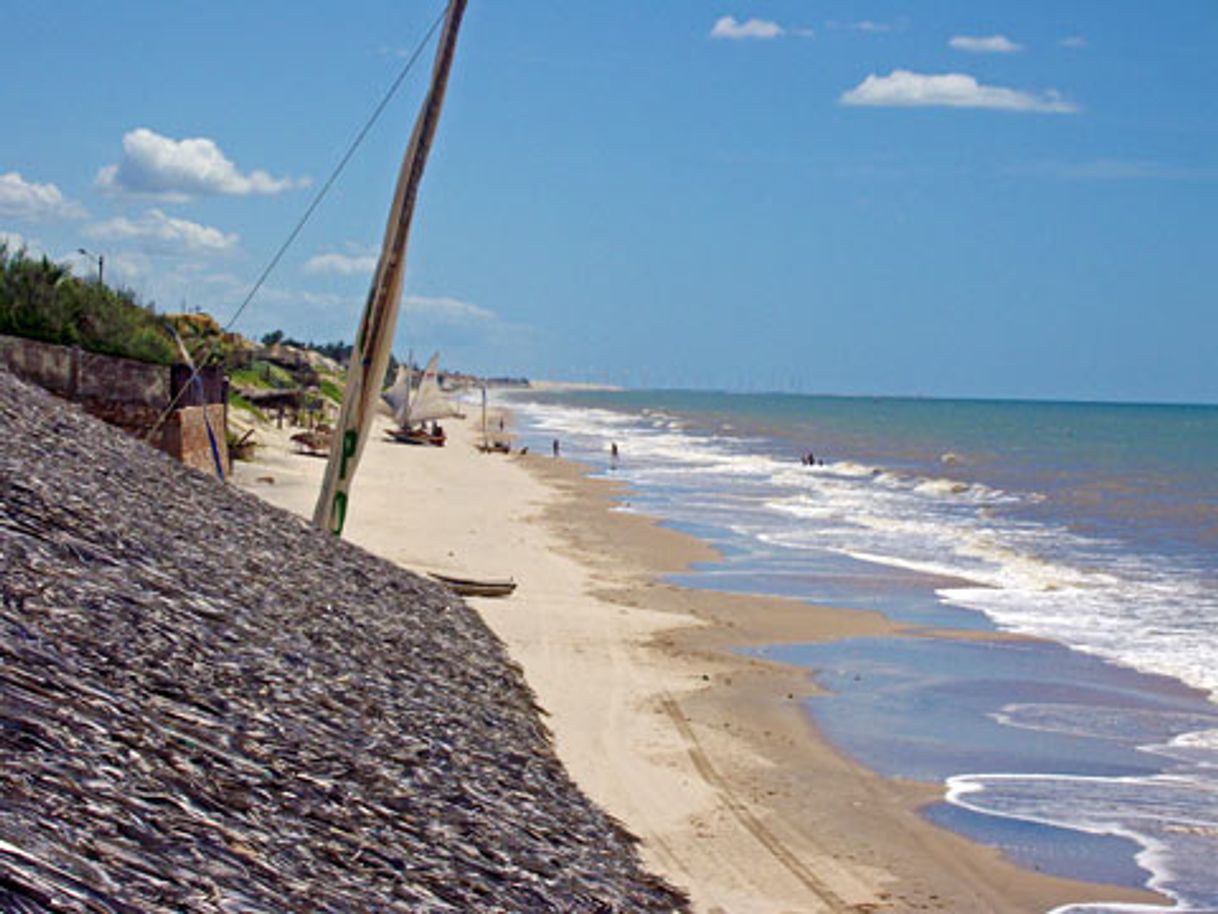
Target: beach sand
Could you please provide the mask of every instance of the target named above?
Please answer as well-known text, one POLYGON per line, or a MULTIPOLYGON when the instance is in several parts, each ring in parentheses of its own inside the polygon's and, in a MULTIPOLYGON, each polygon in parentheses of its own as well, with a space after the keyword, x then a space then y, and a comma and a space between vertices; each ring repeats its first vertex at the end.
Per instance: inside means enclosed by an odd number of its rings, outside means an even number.
MULTIPOLYGON (((659 577, 716 557, 708 545, 638 515, 612 510, 622 492, 610 481, 588 479, 585 468, 550 456, 483 454, 476 450, 477 421, 448 420, 449 445, 441 449, 393 444, 382 436, 389 419, 379 417, 353 486, 344 536, 370 551, 413 570, 514 578, 519 587, 509 599, 469 599, 520 664, 552 730, 558 755, 583 791, 640 838, 644 864, 688 892, 698 912, 943 911, 1043 911, 1074 900, 1155 901, 1152 893, 1065 881, 1018 869, 996 853, 925 822, 916 809, 943 796, 941 786, 884 779, 839 753, 818 734, 800 704, 815 688, 803 670, 733 654, 734 647, 897 633, 881 614, 811 606, 800 601, 707 592, 665 584, 659 577)), ((325 460, 293 453, 288 430, 260 430, 256 460, 234 467, 234 483, 291 512, 311 516, 325 460)))

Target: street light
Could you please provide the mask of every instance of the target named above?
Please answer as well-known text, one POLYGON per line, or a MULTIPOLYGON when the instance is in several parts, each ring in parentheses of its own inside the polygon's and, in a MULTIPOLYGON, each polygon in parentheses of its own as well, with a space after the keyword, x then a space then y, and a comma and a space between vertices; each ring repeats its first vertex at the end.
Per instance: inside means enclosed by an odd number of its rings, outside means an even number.
POLYGON ((102 285, 103 281, 104 263, 104 255, 95 254, 83 248, 78 248, 78 253, 90 258, 96 257, 98 268, 98 284, 102 285))

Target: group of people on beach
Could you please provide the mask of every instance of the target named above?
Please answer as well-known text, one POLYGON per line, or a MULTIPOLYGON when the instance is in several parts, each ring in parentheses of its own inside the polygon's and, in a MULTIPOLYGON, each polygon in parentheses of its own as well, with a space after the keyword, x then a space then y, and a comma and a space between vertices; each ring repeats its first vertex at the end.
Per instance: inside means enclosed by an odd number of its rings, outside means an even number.
MULTIPOLYGON (((616 442, 611 442, 610 447, 610 452, 611 468, 616 469, 619 457, 619 450, 616 442)), ((560 445, 559 441, 556 437, 552 442, 552 456, 557 459, 560 455, 560 445)))

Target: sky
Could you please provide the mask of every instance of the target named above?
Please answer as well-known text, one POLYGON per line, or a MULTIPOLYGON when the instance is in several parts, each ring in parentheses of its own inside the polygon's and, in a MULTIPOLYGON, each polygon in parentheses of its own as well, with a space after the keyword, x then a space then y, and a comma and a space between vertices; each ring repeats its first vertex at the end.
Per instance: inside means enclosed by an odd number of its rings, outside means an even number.
MULTIPOLYGON (((1218 65, 1218 1, 784 2, 470 0, 441 123, 416 208, 395 349, 458 370, 627 385, 869 395, 1218 402, 1218 65)), ((94 275, 102 255, 107 281, 128 287, 162 312, 201 308, 227 324, 441 10, 442 0, 357 0, 341 5, 292 2, 5 0, 0 40, 0 238, 94 275)), ((430 71, 433 41, 294 243, 232 328, 254 338, 277 328, 302 341, 351 340, 367 292, 402 154, 430 71)))

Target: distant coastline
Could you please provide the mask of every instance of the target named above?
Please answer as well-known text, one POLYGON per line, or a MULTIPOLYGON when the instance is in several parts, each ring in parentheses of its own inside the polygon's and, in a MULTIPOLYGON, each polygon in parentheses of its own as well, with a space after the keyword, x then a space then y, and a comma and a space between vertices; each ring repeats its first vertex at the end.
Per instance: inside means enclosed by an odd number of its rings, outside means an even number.
POLYGON ((613 385, 588 382, 580 382, 537 379, 530 379, 527 384, 527 389, 548 393, 586 391, 619 391, 624 388, 613 385))

